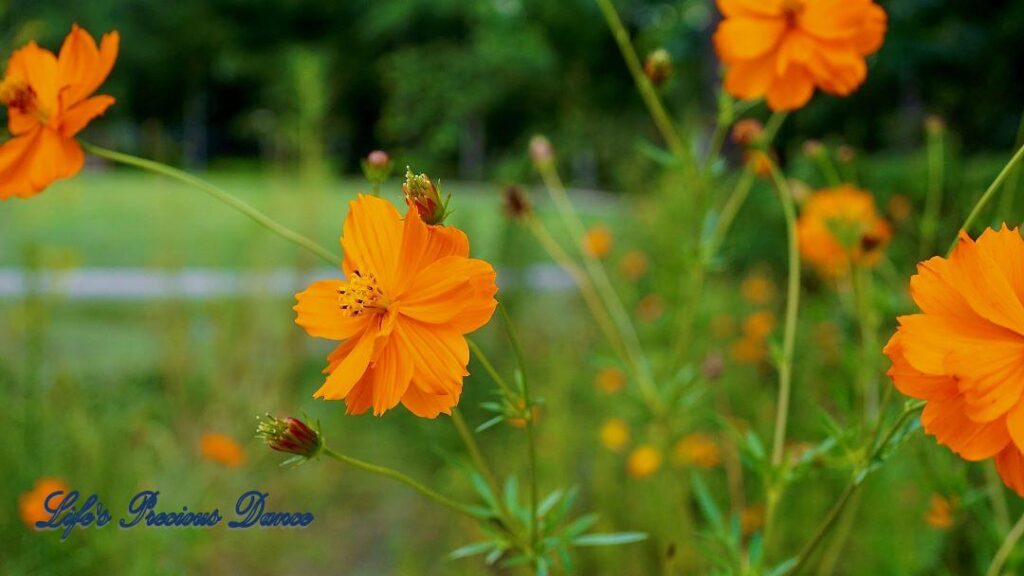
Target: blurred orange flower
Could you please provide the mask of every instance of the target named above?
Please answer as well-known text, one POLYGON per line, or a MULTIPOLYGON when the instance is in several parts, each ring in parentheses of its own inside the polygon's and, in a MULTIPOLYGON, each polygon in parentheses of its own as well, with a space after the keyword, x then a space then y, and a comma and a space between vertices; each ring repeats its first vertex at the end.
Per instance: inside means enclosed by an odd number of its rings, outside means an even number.
MULTIPOLYGON (((67 493, 70 489, 63 480, 58 478, 43 477, 37 480, 33 488, 20 496, 18 501, 20 517, 27 527, 35 529, 36 522, 48 520, 52 515, 46 511, 45 505, 47 497, 54 492, 60 491, 67 493)), ((51 502, 52 507, 59 502, 51 502)))
POLYGON ((694 466, 709 469, 718 466, 721 461, 720 448, 713 438, 705 434, 699 433, 693 433, 679 440, 674 449, 674 455, 677 463, 686 466, 694 466))
POLYGON ((889 200, 887 206, 890 217, 897 223, 902 222, 909 218, 912 213, 913 206, 910 200, 906 195, 900 194, 894 194, 889 200))
POLYGON ((589 255, 599 259, 607 256, 611 251, 613 243, 613 238, 611 233, 607 227, 603 225, 598 225, 589 229, 585 234, 583 241, 583 248, 589 255))
POLYGON ((487 262, 469 258, 469 244, 464 232, 452 227, 426 226, 415 209, 409 209, 404 221, 391 202, 362 194, 351 203, 341 242, 345 254, 343 267, 347 280, 321 280, 297 295, 296 320, 311 336, 343 341, 328 357, 327 380, 313 396, 330 400, 345 400, 348 414, 361 414, 372 408, 377 417, 400 403, 419 417, 433 418, 450 411, 459 401, 470 353, 464 335, 488 323, 496 307, 495 269, 487 262))
POLYGON ((754 340, 764 340, 772 331, 776 324, 776 319, 774 314, 769 311, 759 311, 748 316, 744 323, 744 332, 746 336, 754 340))
POLYGON ((630 431, 628 426, 622 419, 609 419, 602 424, 600 431, 600 439, 603 446, 610 451, 615 452, 620 452, 628 444, 630 437, 630 431))
POLYGON ((927 524, 932 527, 941 530, 947 530, 952 526, 954 521, 953 512, 954 503, 950 500, 938 494, 932 494, 930 500, 929 508, 924 515, 924 519, 927 524))
POLYGON ((966 460, 978 461, 994 457, 1003 482, 1024 497, 1024 326, 1024 243, 1018 230, 1005 227, 998 231, 987 229, 975 242, 964 232, 950 258, 935 257, 918 265, 918 272, 910 281, 911 294, 922 313, 898 317, 899 327, 883 351, 893 362, 888 374, 898 390, 905 395, 927 401, 921 419, 924 430, 966 460))
POLYGON ((657 294, 649 294, 641 299, 637 305, 637 315, 639 319, 645 322, 654 322, 661 318, 665 310, 665 304, 663 298, 657 294))
POLYGON ((775 297, 775 285, 771 278, 759 272, 755 272, 746 276, 741 285, 741 293, 744 299, 748 302, 755 305, 764 305, 769 303, 775 297))
POLYGON ((596 385, 600 391, 610 394, 615 393, 621 390, 626 385, 626 375, 622 370, 612 367, 600 370, 595 377, 596 385))
POLYGON ((638 280, 646 274, 648 270, 648 260, 646 256, 642 251, 636 250, 632 250, 622 257, 620 264, 620 270, 624 277, 629 280, 634 282, 638 280))
POLYGON ((868 192, 846 184, 839 187, 821 190, 811 195, 805 203, 797 227, 800 251, 804 259, 813 265, 823 274, 830 276, 846 275, 852 264, 872 266, 878 263, 891 237, 890 225, 877 213, 873 196, 868 192))
POLYGON ((8 129, 12 137, 0 146, 0 201, 13 197, 28 198, 42 191, 55 180, 75 176, 84 165, 84 152, 74 138, 94 118, 104 113, 116 100, 108 95, 92 96, 110 73, 118 54, 119 36, 116 31, 103 35, 99 48, 90 34, 74 24, 57 56, 33 42, 15 51, 10 57, 0 89, 0 102, 7 107, 8 129))
POLYGON ((828 93, 840 96, 849 95, 863 83, 867 74, 865 57, 874 53, 882 46, 887 26, 887 16, 883 9, 870 0, 717 0, 724 18, 714 35, 714 44, 720 60, 727 66, 724 88, 735 97, 748 100, 766 97, 768 106, 775 111, 795 110, 802 107, 810 100, 816 87, 828 93))
POLYGON ((219 433, 208 433, 203 435, 200 441, 200 451, 202 456, 209 461, 221 464, 230 467, 237 467, 242 465, 245 461, 245 454, 241 445, 231 437, 227 435, 219 433))
POLYGON ((746 336, 730 344, 729 350, 731 358, 736 362, 750 364, 756 364, 764 361, 767 356, 767 347, 762 339, 753 338, 746 336))
POLYGON ((645 478, 650 476, 659 470, 662 462, 662 456, 660 451, 652 445, 647 444, 634 449, 629 456, 627 463, 627 471, 629 475, 635 478, 645 478))

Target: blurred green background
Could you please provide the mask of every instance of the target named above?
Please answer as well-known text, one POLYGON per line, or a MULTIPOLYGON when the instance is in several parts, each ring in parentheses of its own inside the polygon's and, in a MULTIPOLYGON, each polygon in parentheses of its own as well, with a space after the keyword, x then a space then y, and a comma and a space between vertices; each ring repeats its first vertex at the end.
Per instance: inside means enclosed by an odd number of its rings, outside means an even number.
MULTIPOLYGON (((649 149, 656 135, 596 7, 588 0, 388 0, 384 1, 142 0, 0 0, 3 54, 32 38, 55 50, 74 21, 96 35, 114 28, 122 34, 121 56, 104 90, 119 103, 84 133, 85 139, 196 170, 324 246, 335 247, 348 200, 368 186, 358 176, 358 160, 375 147, 442 180, 455 197, 452 222, 468 232, 474 254, 498 265, 503 298, 524 335, 532 377, 545 403, 540 422, 542 490, 580 486, 580 511, 599 511, 601 531, 638 530, 652 534, 649 543, 580 553, 578 574, 655 574, 673 554, 681 573, 707 573, 718 544, 706 536, 708 521, 688 497, 694 472, 667 457, 661 474, 640 480, 626 474, 625 455, 601 447, 599 428, 611 416, 631 423, 631 448, 665 433, 646 425, 637 399, 600 393, 593 382, 599 370, 617 365, 576 294, 562 282, 530 235, 502 214, 500 191, 509 183, 535 183, 525 149, 532 133, 549 134, 584 219, 611 227, 615 245, 606 263, 630 311, 661 298, 663 313, 637 313, 639 330, 658 363, 675 342, 680 234, 681 184, 665 177, 649 149), (645 250, 651 270, 634 282, 616 270, 633 249, 645 250)), ((279 458, 252 439, 258 413, 305 414, 320 420, 334 449, 401 469, 447 493, 471 498, 462 449, 447 420, 424 421, 397 410, 382 419, 344 417, 342 405, 311 401, 329 346, 294 327, 289 292, 322 271, 316 261, 197 192, 169 180, 97 164, 33 199, 0 204, 0 414, 6 441, 0 444, 0 574, 502 574, 477 560, 446 561, 445 553, 483 537, 475 526, 396 486, 328 460, 282 471, 279 458), (229 509, 242 491, 262 488, 277 509, 312 511, 318 519, 306 530, 77 529, 66 542, 24 527, 16 502, 42 476, 60 477, 83 492, 95 492, 119 514, 136 490, 159 489, 166 509, 229 509), (146 286, 118 297, 110 284, 92 296, 60 289, 80 272, 143 271, 146 286), (226 433, 242 443, 246 462, 229 469, 201 457, 199 439, 209 432, 226 433), (180 279, 195 271, 229 275, 231 290, 189 290, 180 279)), ((808 137, 853 146, 857 153, 839 166, 844 177, 873 191, 883 213, 894 196, 910 201, 910 216, 898 223, 877 299, 884 339, 895 315, 911 307, 904 287, 918 256, 918 223, 929 179, 922 122, 930 114, 946 119, 945 200, 938 238, 944 243, 1002 164, 1017 134, 1024 91, 1015 56, 1024 50, 1024 2, 882 1, 891 18, 890 34, 862 89, 846 100, 818 97, 785 125, 778 146, 790 175, 816 187, 825 181, 799 148, 808 137)), ((918 436, 867 487, 847 543, 833 560, 836 574, 968 574, 983 570, 1002 537, 979 489, 984 473, 918 436), (932 493, 959 498, 953 526, 939 530, 923 521, 932 493)), ((725 397, 733 416, 767 439, 774 403, 774 372, 765 363, 743 364, 727 356, 735 336, 713 329, 724 317, 736 325, 762 308, 782 316, 781 290, 759 308, 742 298, 741 282, 754 272, 779 285, 785 274, 783 222, 768 185, 758 184, 709 280, 699 317, 700 338, 690 357, 725 354, 726 371, 685 415, 685 429, 724 437, 711 405, 725 397)), ((850 413, 859 359, 857 326, 827 284, 807 274, 791 438, 816 443, 827 433, 823 422, 850 413)), ((642 51, 666 46, 678 66, 663 95, 700 140, 713 128, 717 66, 709 43, 718 12, 709 2, 617 2, 642 51)), ((778 550, 799 548, 845 481, 840 462, 822 462, 785 499, 778 550)), ((523 470, 522 431, 502 425, 481 434, 481 442, 502 475, 523 470)), ((492 385, 474 363, 461 406, 472 424, 488 418, 478 405, 492 398, 492 385)), ((508 374, 513 365, 497 326, 474 336, 508 374)), ((725 470, 698 470, 727 514, 725 470)), ((1008 195, 984 216, 1021 220, 1008 195)), ((535 192, 541 218, 557 229, 557 219, 535 192)), ((744 492, 755 508, 760 489, 751 480, 744 492)), ((398 202, 399 181, 387 183, 384 195, 398 202)))

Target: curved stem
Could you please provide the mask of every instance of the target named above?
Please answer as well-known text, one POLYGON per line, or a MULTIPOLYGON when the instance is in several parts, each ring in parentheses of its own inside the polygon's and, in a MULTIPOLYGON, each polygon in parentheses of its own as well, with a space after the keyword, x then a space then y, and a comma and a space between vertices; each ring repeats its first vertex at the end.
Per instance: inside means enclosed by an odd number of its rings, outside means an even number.
POLYGON ((402 483, 430 499, 450 509, 475 519, 479 519, 478 515, 466 505, 458 502, 439 493, 398 471, 393 469, 373 464, 338 453, 327 447, 323 447, 321 453, 342 462, 365 471, 395 480, 402 483))
POLYGON ((473 354, 506 396, 508 399, 513 399, 518 396, 511 388, 507 382, 497 371, 489 359, 478 345, 471 339, 467 339, 468 344, 473 354))
POLYGON ((909 417, 924 407, 924 402, 915 402, 905 409, 890 428, 881 442, 875 446, 868 445, 868 453, 852 476, 850 483, 845 487, 839 498, 815 532, 810 541, 801 549, 794 564, 783 575, 797 574, 805 567, 816 550, 836 522, 854 494, 862 483, 870 471, 870 463, 879 456, 895 435, 903 426, 909 417))
POLYGON ((583 256, 584 266, 597 291, 616 325, 630 363, 633 367, 638 384, 651 410, 657 414, 663 413, 664 408, 642 349, 636 329, 605 271, 603 264, 583 246, 585 231, 583 224, 574 208, 557 171, 552 162, 537 165, 546 187, 579 251, 583 256))
POLYGON ((524 419, 528 440, 528 454, 530 485, 530 522, 529 526, 531 546, 536 547, 538 542, 539 535, 538 524, 538 489, 536 447, 533 406, 526 369, 525 360, 521 345, 510 316, 505 306, 499 305, 503 319, 519 368, 524 408, 524 419))
POLYGON ((987 571, 985 576, 998 576, 1001 572, 1002 568, 1016 544, 1024 533, 1024 516, 1022 516, 1007 535, 987 571))
POLYGON ((658 130, 674 155, 685 165, 692 166, 693 160, 690 150, 685 145, 655 89, 643 71, 643 66, 633 46, 628 33, 618 13, 610 0, 596 0, 627 65, 640 94, 658 130))
POLYGON ((313 253, 332 265, 341 268, 342 259, 322 247, 314 241, 282 225, 269 217, 261 211, 226 191, 206 181, 181 170, 153 161, 106 149, 82 141, 83 148, 92 155, 115 162, 139 168, 174 179, 198 188, 245 215, 260 225, 281 237, 313 253))
MULTIPOLYGON (((974 206, 961 228, 962 231, 967 231, 994 194, 998 191, 1007 178, 1013 173, 1014 169, 1024 158, 1024 146, 1021 146, 995 179, 990 186, 974 206)), ((955 238, 947 253, 951 253, 959 241, 959 238, 955 238)))
POLYGON ((621 336, 617 331, 609 314, 596 291, 592 282, 583 269, 577 264, 554 238, 540 220, 533 214, 526 215, 524 220, 531 232, 552 259, 558 264, 571 276, 586 304, 605 336, 608 342, 625 364, 632 365, 621 336))
POLYGON ((796 227, 797 218, 795 204, 787 184, 775 164, 771 163, 772 175, 783 210, 787 229, 789 269, 787 287, 787 298, 782 356, 779 366, 779 394, 776 415, 772 456, 772 464, 776 466, 782 463, 791 392, 792 372, 800 297, 800 281, 801 265, 796 227))
POLYGON ((494 498, 503 517, 512 518, 504 506, 500 486, 495 475, 480 449, 472 432, 465 421, 461 413, 457 408, 452 408, 451 419, 459 435, 466 447, 474 464, 494 494, 494 498))

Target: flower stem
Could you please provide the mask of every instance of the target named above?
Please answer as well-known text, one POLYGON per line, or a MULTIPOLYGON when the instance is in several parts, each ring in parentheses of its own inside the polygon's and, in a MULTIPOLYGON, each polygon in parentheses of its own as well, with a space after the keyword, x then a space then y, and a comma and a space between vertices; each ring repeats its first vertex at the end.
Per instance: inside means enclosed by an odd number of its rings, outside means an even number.
POLYGON ((321 453, 342 462, 365 471, 395 480, 402 483, 439 504, 459 513, 479 520, 479 515, 467 506, 441 494, 396 470, 373 464, 338 453, 327 447, 322 447, 321 453))
POLYGON ((608 312, 595 289, 592 281, 583 269, 577 264, 554 238, 541 221, 533 214, 524 216, 524 221, 531 232, 552 259, 564 269, 572 278, 591 313, 594 317, 608 342, 625 364, 632 365, 621 336, 616 329, 608 312))
POLYGON ((921 236, 920 259, 925 259, 932 250, 939 219, 944 185, 944 140, 943 129, 929 134, 926 148, 928 171, 928 190, 926 199, 925 210, 921 223, 921 236))
POLYGON ((805 567, 816 550, 839 518, 844 509, 849 503, 852 497, 871 471, 870 465, 882 452, 896 434, 903 426, 908 418, 925 406, 923 402, 914 402, 907 407, 896 420, 881 442, 872 446, 873 442, 868 445, 867 455, 852 475, 851 481, 845 488, 811 538, 800 551, 794 564, 783 575, 798 574, 805 567))
POLYGON ((102 148, 82 141, 83 148, 95 156, 169 177, 203 190, 213 197, 237 210, 265 228, 283 238, 308 250, 332 265, 340 268, 342 260, 309 238, 297 233, 275 221, 259 210, 228 192, 206 181, 181 170, 157 162, 102 148))
POLYGON ((524 419, 528 440, 528 454, 530 485, 530 521, 529 526, 531 546, 536 549, 539 540, 538 519, 538 489, 536 447, 536 439, 534 425, 534 419, 533 402, 531 397, 524 356, 521 345, 510 316, 504 305, 499 305, 505 327, 519 367, 521 387, 524 407, 524 419))
MULTIPOLYGON (((1024 158, 1024 146, 1021 146, 992 183, 975 205, 965 221, 961 228, 962 231, 967 231, 983 209, 1006 180, 1013 172, 1015 168, 1024 158)), ((949 248, 948 253, 951 253, 958 243, 959 238, 955 238, 949 248)))
POLYGON ((472 340, 467 338, 468 344, 473 354, 480 363, 499 387, 507 398, 514 399, 519 396, 512 389, 508 383, 497 371, 489 359, 478 345, 472 340))
POLYGON ((661 415, 664 411, 664 407, 642 349, 638 335, 634 326, 611 282, 601 262, 584 247, 585 229, 569 198, 561 179, 552 162, 538 164, 538 169, 549 193, 570 235, 574 238, 578 251, 582 254, 585 268, 604 304, 616 326, 641 391, 652 412, 661 415))
POLYGON ((1024 533, 1024 516, 1022 516, 1009 532, 997 552, 997 553, 987 571, 985 576, 998 576, 1001 572, 1002 568, 1016 544, 1024 533))
POLYGON ((801 265, 796 227, 797 220, 795 204, 787 183, 773 161, 771 167, 772 176, 783 211, 786 223, 789 267, 787 287, 787 296, 782 357, 779 364, 779 394, 776 415, 772 456, 772 465, 777 466, 782 463, 790 400, 793 363, 800 297, 800 285, 801 265))
POLYGON ((640 59, 633 46, 628 33, 620 17, 611 0, 596 0, 627 65, 639 92, 657 128, 671 151, 684 165, 692 167, 694 162, 690 151, 684 143, 653 85, 644 73, 640 59))
MULTIPOLYGON (((756 179, 755 171, 747 164, 736 186, 723 207, 705 251, 705 257, 710 258, 715 254, 727 235, 735 218, 745 202, 756 179)), ((781 112, 776 112, 770 118, 765 127, 762 146, 766 148, 772 144, 778 132, 786 118, 788 114, 781 112)))
POLYGON ((490 488, 494 495, 494 500, 498 504, 500 512, 505 519, 511 519, 509 512, 504 506, 500 486, 494 473, 484 457, 474 436, 458 408, 452 408, 451 419, 459 435, 466 447, 475 466, 490 488))
POLYGON ((854 265, 853 269, 854 279, 854 290, 857 303, 857 317, 861 335, 861 350, 862 356, 860 368, 861 385, 864 395, 864 414, 865 422, 871 422, 879 417, 879 384, 875 372, 875 358, 878 353, 876 320, 871 303, 873 284, 870 270, 864 266, 854 265))

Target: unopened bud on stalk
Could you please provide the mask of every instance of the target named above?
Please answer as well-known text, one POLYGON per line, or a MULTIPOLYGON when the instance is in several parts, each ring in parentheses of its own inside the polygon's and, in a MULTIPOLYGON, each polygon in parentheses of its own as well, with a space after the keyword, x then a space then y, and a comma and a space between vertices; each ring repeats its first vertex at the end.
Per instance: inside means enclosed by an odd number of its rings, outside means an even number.
POLYGON ((543 166, 550 165, 554 159, 554 150, 548 138, 542 135, 534 135, 529 142, 529 151, 530 157, 535 166, 539 168, 543 166))
POLYGON ((935 136, 944 132, 946 125, 944 120, 940 117, 936 115, 929 115, 925 120, 925 129, 929 136, 935 136))
POLYGON ((764 128, 762 123, 758 120, 749 118, 737 121, 732 129, 731 136, 733 143, 739 146, 749 147, 758 144, 762 138, 764 133, 764 128))
POLYGON ((414 174, 407 166, 406 179, 402 187, 403 192, 410 207, 415 207, 423 221, 429 225, 439 225, 443 223, 447 210, 447 202, 441 200, 439 190, 426 174, 414 174))
POLYGON ((701 373, 708 381, 714 381, 719 379, 724 371, 725 366, 722 354, 716 351, 711 351, 705 358, 701 366, 701 373))
POLYGON ((362 166, 365 177, 374 185, 378 186, 389 178, 392 172, 392 160, 386 152, 379 150, 374 150, 362 162, 362 166))
POLYGON ((819 140, 807 140, 803 146, 803 153, 810 158, 816 158, 824 155, 826 151, 825 147, 819 140))
POLYGON ((264 439, 269 447, 277 451, 293 454, 303 460, 315 457, 319 452, 322 446, 321 436, 319 430, 312 428, 300 420, 291 417, 275 418, 268 414, 261 418, 257 430, 257 437, 264 439))
POLYGON ((670 54, 665 49, 661 48, 648 54, 644 63, 644 73, 654 86, 659 87, 665 83, 671 76, 674 70, 670 54))
POLYGON ((850 145, 842 145, 837 148, 836 156, 839 161, 844 164, 848 164, 852 162, 856 159, 856 152, 850 145))
POLYGON ((519 186, 512 185, 505 188, 504 193, 504 208, 506 213, 510 218, 517 219, 528 215, 532 209, 529 199, 525 193, 519 186))

